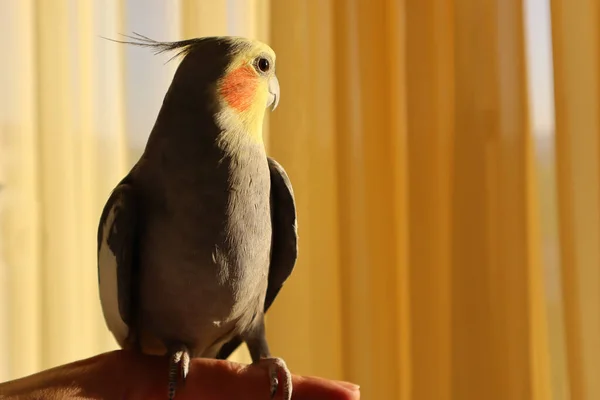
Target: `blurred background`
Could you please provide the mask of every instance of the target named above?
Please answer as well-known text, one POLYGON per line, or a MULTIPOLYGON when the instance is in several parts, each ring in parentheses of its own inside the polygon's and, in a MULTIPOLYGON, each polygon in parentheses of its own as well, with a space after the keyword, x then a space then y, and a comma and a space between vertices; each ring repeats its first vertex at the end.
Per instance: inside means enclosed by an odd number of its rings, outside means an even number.
MULTIPOLYGON (((262 39, 276 50, 283 98, 276 112, 267 115, 267 151, 285 166, 294 184, 299 212, 300 256, 297 268, 268 315, 267 330, 273 353, 286 359, 293 372, 354 381, 361 385, 363 399, 436 400, 559 400, 600 399, 600 136, 600 2, 583 0, 0 0, 0 357, 0 382, 117 348, 103 322, 97 290, 96 232, 99 215, 110 191, 140 156, 178 62, 144 49, 102 40, 136 32, 164 41, 207 35, 241 35, 262 39)), ((249 362, 245 347, 231 359, 249 362)))

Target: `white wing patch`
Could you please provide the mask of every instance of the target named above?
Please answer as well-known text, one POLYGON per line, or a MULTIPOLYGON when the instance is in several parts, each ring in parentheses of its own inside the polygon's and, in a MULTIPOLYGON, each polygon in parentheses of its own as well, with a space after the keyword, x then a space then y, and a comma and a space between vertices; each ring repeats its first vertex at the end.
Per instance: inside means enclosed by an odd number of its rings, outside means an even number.
POLYGON ((129 328, 122 319, 119 311, 118 292, 117 263, 116 255, 111 250, 108 244, 108 239, 115 217, 115 209, 121 205, 120 201, 116 201, 111 208, 109 213, 102 227, 102 237, 99 250, 99 259, 98 264, 99 272, 99 287, 100 297, 104 318, 108 328, 118 342, 122 347, 128 334, 129 328))

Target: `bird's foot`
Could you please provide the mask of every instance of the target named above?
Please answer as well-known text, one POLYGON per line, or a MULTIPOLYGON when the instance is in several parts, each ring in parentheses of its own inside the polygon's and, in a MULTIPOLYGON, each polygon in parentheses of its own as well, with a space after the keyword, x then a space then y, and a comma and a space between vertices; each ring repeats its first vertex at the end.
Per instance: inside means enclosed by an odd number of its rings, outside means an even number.
POLYGON ((291 400, 292 390, 292 375, 283 359, 279 358, 263 358, 258 363, 258 365, 266 368, 269 375, 271 399, 274 399, 280 386, 282 389, 282 395, 281 400, 291 400))
POLYGON ((185 348, 180 349, 172 354, 170 359, 169 376, 168 388, 169 400, 173 400, 175 396, 176 389, 178 378, 178 373, 181 367, 181 372, 184 384, 189 371, 190 359, 189 351, 185 348))

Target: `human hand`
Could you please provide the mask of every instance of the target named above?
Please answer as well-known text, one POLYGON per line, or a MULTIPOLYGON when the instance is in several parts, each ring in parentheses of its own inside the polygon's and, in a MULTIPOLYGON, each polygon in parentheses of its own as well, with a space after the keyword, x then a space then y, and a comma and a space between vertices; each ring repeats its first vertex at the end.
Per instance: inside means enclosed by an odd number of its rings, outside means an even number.
MULTIPOLYGON (((94 399, 163 400, 167 398, 167 379, 168 363, 165 357, 146 356, 128 351, 118 350, 44 371, 30 376, 0 384, 0 396, 3 400, 56 399, 94 399)), ((202 359, 193 359, 185 384, 178 384, 176 400, 194 399, 211 400, 241 399, 248 400, 270 400, 269 383, 266 371, 262 368, 220 360, 202 359)), ((354 391, 352 384, 313 377, 308 377, 293 375, 293 400, 357 400, 361 397, 357 386, 354 391)))

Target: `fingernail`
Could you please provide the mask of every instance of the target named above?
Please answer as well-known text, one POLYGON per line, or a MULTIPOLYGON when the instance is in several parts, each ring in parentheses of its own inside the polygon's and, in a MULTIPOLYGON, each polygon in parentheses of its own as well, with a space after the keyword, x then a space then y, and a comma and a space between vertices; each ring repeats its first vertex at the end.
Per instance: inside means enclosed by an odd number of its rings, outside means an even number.
POLYGON ((336 383, 348 390, 355 392, 359 391, 360 387, 360 386, 349 382, 343 381, 336 381, 336 383))

